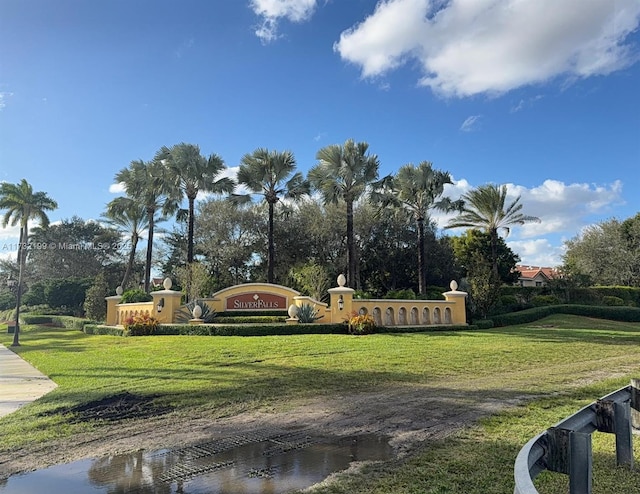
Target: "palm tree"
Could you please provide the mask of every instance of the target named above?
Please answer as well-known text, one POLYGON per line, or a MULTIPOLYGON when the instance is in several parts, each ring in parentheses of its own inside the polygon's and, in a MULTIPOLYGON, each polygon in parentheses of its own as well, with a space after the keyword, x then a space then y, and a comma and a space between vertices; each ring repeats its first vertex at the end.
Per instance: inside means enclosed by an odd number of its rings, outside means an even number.
POLYGON ((144 230, 148 228, 149 224, 149 220, 145 206, 140 202, 134 199, 127 197, 118 197, 107 204, 104 216, 108 223, 129 236, 130 240, 130 249, 126 269, 120 286, 126 291, 129 282, 135 259, 135 255, 138 243, 144 230))
POLYGON ((217 178, 226 169, 222 158, 215 154, 206 157, 201 155, 199 146, 185 143, 175 144, 170 148, 163 146, 156 154, 155 161, 165 166, 167 171, 167 180, 175 196, 187 197, 188 203, 188 237, 187 264, 192 264, 194 256, 193 250, 194 228, 194 209, 195 200, 199 192, 208 192, 217 194, 232 193, 236 183, 228 177, 217 178))
POLYGON ((418 261, 419 293, 423 295, 426 291, 426 270, 424 225, 429 219, 429 211, 434 209, 446 212, 451 211, 462 206, 460 202, 455 202, 446 197, 442 197, 445 184, 453 184, 450 173, 432 169, 432 163, 423 160, 418 166, 408 164, 401 167, 396 175, 387 182, 387 190, 382 194, 376 194, 376 198, 381 201, 384 206, 391 205, 405 209, 416 223, 418 238, 418 261))
POLYGON ((365 141, 357 143, 350 139, 342 145, 330 145, 319 150, 316 157, 320 161, 309 172, 308 177, 312 187, 322 194, 325 204, 336 203, 342 200, 346 203, 347 226, 347 247, 348 269, 347 281, 349 286, 354 288, 356 283, 356 258, 353 219, 353 205, 365 192, 368 186, 374 185, 378 178, 379 166, 379 161, 376 155, 367 155, 368 145, 365 141))
POLYGON ((458 216, 449 221, 446 228, 470 227, 484 231, 490 235, 491 247, 491 253, 492 273, 496 280, 499 279, 498 262, 498 233, 502 228, 508 236, 510 227, 514 225, 522 225, 529 222, 540 222, 539 217, 528 216, 521 213, 520 195, 505 208, 505 203, 507 195, 507 185, 498 186, 493 184, 487 184, 470 191, 461 197, 464 203, 458 216))
MULTIPOLYGON (((263 195, 268 205, 268 266, 267 283, 274 283, 275 250, 274 245, 274 209, 281 196, 295 200, 309 193, 309 183, 305 180, 300 172, 294 173, 296 165, 294 155, 289 151, 280 152, 259 148, 251 154, 247 154, 242 157, 237 177, 238 184, 244 184, 253 193, 263 195)), ((251 200, 251 194, 231 194, 230 199, 236 203, 244 203, 251 200)))
POLYGON ((15 328, 12 346, 19 346, 19 320, 24 267, 26 262, 27 251, 25 247, 28 243, 29 238, 28 221, 34 219, 39 220, 41 227, 46 228, 49 224, 49 219, 45 211, 52 211, 58 207, 57 203, 44 192, 33 192, 33 187, 23 178, 19 184, 0 183, 0 210, 5 210, 2 223, 2 227, 20 225, 20 244, 18 250, 18 259, 19 271, 16 300, 16 307, 15 328))
POLYGON ((127 196, 144 207, 147 217, 148 234, 145 267, 144 288, 147 293, 150 289, 150 278, 152 259, 152 254, 155 224, 176 211, 178 206, 176 198, 172 194, 172 190, 167 180, 164 167, 160 163, 154 162, 145 162, 141 160, 133 160, 128 167, 121 170, 115 175, 115 182, 123 184, 127 196), (156 216, 159 211, 161 216, 156 216))

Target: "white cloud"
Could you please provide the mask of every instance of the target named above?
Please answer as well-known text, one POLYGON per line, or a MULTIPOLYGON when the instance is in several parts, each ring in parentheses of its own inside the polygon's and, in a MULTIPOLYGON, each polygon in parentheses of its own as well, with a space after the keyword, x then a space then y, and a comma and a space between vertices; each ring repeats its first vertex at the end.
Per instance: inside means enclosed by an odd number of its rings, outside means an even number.
POLYGON ((562 256, 565 250, 563 246, 554 245, 547 239, 534 239, 536 240, 518 241, 506 241, 509 248, 520 256, 521 260, 521 264, 528 265, 548 267, 558 267, 562 262, 562 256))
MULTIPOLYGON (((564 245, 558 245, 551 240, 571 238, 578 234, 587 226, 610 216, 615 216, 613 212, 616 206, 624 204, 622 196, 622 184, 619 180, 610 184, 598 185, 583 183, 566 184, 560 181, 548 179, 538 186, 530 188, 513 184, 507 184, 508 195, 507 204, 520 195, 520 202, 523 206, 521 213, 540 218, 541 223, 530 223, 512 228, 509 236, 505 237, 506 242, 521 258, 523 263, 544 266, 555 266, 560 264, 564 245)), ((456 200, 474 187, 466 179, 454 180, 454 184, 445 186, 444 196, 456 200)), ((444 227, 451 218, 455 217, 454 213, 445 214, 433 212, 432 216, 440 228, 444 227)), ((446 230, 448 235, 460 235, 465 229, 446 230)))
POLYGON ((444 96, 464 97, 482 93, 499 94, 523 86, 542 83, 558 77, 570 79, 609 74, 628 65, 634 60, 630 45, 624 43, 627 36, 638 28, 640 20, 640 2, 636 0, 569 0, 562 2, 555 0, 520 1, 516 0, 381 0, 376 6, 375 11, 362 22, 343 32, 333 48, 343 59, 361 67, 363 78, 380 76, 412 60, 417 60, 423 73, 419 83, 444 96))
POLYGON ((472 115, 467 118, 461 125, 460 130, 464 132, 470 132, 478 129, 480 118, 481 120, 481 115, 472 115))
POLYGON ((286 19, 292 22, 302 22, 308 20, 312 15, 316 7, 316 0, 250 0, 250 6, 255 14, 261 18, 261 24, 256 27, 255 33, 261 40, 264 44, 274 41, 279 37, 278 32, 278 24, 281 19, 286 19))
POLYGON ((4 109, 5 108, 7 103, 7 99, 11 97, 15 93, 9 92, 0 92, 0 111, 4 109))
POLYGON ((112 193, 117 194, 124 193, 125 189, 124 182, 118 182, 120 183, 111 184, 109 187, 109 192, 112 193))

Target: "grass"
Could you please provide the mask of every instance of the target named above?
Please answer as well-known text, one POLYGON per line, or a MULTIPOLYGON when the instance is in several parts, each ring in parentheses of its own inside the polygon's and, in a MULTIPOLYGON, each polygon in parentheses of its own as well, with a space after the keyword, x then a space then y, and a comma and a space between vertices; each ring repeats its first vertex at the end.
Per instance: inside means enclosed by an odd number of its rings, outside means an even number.
MULTIPOLYGON (((288 409, 301 399, 322 395, 341 394, 407 384, 466 390, 497 398, 532 396, 532 401, 497 415, 448 439, 428 443, 428 448, 407 459, 368 466, 361 473, 340 478, 334 485, 318 490, 323 493, 513 493, 512 470, 517 451, 531 437, 604 394, 628 383, 630 377, 640 377, 640 324, 605 321, 566 315, 555 315, 531 324, 481 331, 370 335, 362 338, 344 335, 309 335, 254 337, 196 337, 174 336, 129 338, 87 335, 75 330, 25 326, 17 353, 55 380, 60 387, 35 403, 0 420, 0 453, 29 443, 46 441, 101 427, 99 423, 70 423, 59 413, 50 413, 125 391, 155 396, 159 404, 172 406, 186 414, 193 410, 216 418, 254 409, 288 409)), ((609 436, 594 435, 595 471, 594 493, 619 492, 640 493, 640 473, 616 470, 609 436)), ((539 481, 541 493, 566 493, 565 477, 547 473, 539 481)), ((2 334, 0 342, 9 346, 11 335, 2 334)), ((640 451, 635 453, 640 464, 640 451)))

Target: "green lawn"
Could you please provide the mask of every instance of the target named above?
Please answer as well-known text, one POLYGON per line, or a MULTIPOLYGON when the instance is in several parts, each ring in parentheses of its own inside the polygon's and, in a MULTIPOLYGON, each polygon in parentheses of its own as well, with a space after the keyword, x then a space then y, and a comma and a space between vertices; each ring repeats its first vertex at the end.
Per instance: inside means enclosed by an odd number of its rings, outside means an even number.
MULTIPOLYGON (((88 423, 69 424, 60 414, 51 412, 122 392, 153 395, 159 404, 175 406, 185 414, 194 410, 210 416, 226 416, 253 409, 286 409, 302 398, 335 393, 346 394, 405 383, 470 390, 499 398, 548 395, 488 419, 445 440, 430 443, 425 450, 405 460, 368 467, 362 474, 346 478, 321 493, 513 493, 512 468, 518 450, 532 436, 579 409, 583 405, 629 382, 630 377, 640 377, 640 324, 603 321, 559 314, 527 325, 480 331, 361 336, 317 335, 258 337, 196 337, 178 336, 129 338, 85 335, 79 331, 26 326, 17 353, 55 380, 60 387, 34 404, 0 420, 0 453, 28 443, 64 437, 99 425, 88 423)), ((640 493, 640 474, 606 468, 613 456, 609 438, 594 437, 597 464, 595 492, 612 493, 612 485, 629 484, 625 492, 640 493)), ((563 493, 564 479, 550 474, 541 479, 541 492, 563 493)), ((9 347, 12 337, 4 332, 0 342, 9 347)))

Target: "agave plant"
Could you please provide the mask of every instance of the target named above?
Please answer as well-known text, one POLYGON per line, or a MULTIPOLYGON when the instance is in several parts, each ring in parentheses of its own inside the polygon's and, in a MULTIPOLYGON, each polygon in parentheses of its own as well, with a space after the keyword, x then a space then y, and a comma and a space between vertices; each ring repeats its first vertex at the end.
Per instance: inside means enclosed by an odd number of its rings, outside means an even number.
POLYGON ((320 311, 312 305, 307 303, 304 303, 298 307, 297 313, 298 323, 312 323, 319 319, 323 317, 318 315, 320 311))
POLYGON ((206 323, 212 323, 218 314, 208 305, 204 301, 197 299, 195 299, 181 308, 176 317, 177 322, 182 323, 187 323, 191 319, 193 319, 193 311, 196 305, 200 306, 202 310, 200 318, 206 323))

